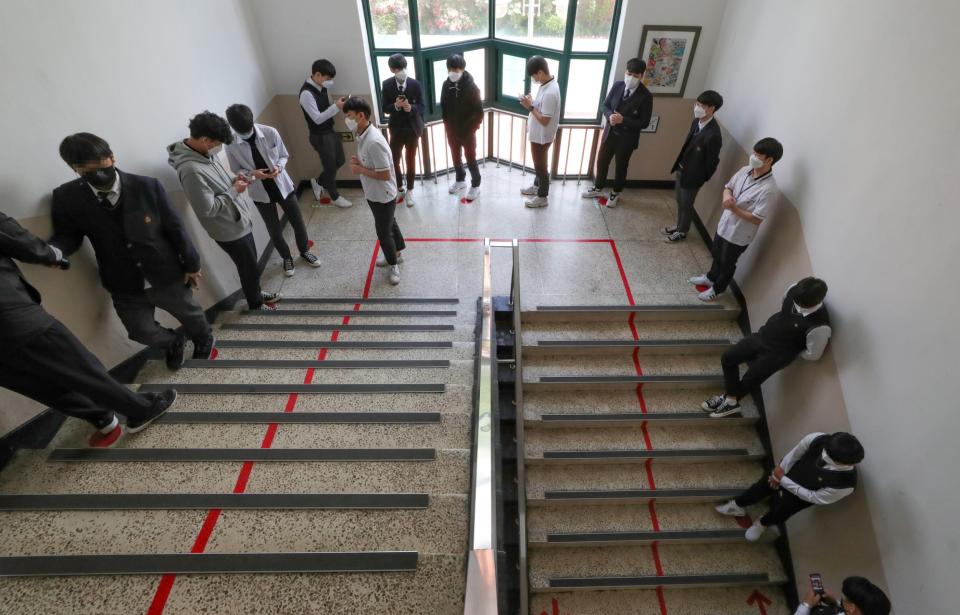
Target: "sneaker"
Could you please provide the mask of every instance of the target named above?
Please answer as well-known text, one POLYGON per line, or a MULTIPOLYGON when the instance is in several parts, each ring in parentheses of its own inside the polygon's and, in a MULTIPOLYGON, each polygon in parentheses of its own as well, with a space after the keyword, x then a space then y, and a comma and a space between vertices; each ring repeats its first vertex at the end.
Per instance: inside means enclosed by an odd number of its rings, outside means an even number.
POLYGON ((471 186, 467 192, 465 198, 468 201, 474 201, 479 197, 480 193, 480 186, 471 186))
MULTIPOLYGON (((384 252, 380 251, 377 258, 376 265, 378 267, 385 267, 389 265, 385 257, 384 252)), ((403 252, 397 252, 397 264, 403 263, 404 259, 402 253, 403 252)))
POLYGON ((712 286, 705 291, 698 293, 698 299, 705 302, 710 302, 715 300, 718 298, 718 294, 712 286))
POLYGON ((251 311, 274 311, 278 309, 276 305, 265 303, 251 311))
POLYGON ((282 299, 282 293, 275 293, 261 292, 262 299, 265 304, 274 304, 278 302, 282 299))
POLYGON ((727 502, 716 506, 715 505, 715 510, 722 515, 739 517, 746 516, 747 512, 737 504, 734 499, 727 502))
POLYGON ((212 358, 216 340, 212 334, 201 340, 194 340, 194 350, 192 358, 200 360, 208 360, 212 358))
POLYGON ((412 207, 416 204, 413 195, 413 189, 407 191, 405 197, 404 202, 407 207, 412 207))
POLYGON ((747 529, 745 533, 745 537, 748 541, 752 542, 756 542, 761 538, 764 533, 766 529, 758 519, 756 522, 747 529))
POLYGON ((540 208, 545 207, 549 204, 547 197, 535 196, 525 200, 524 203, 527 208, 540 208))
POLYGON ((724 395, 717 395, 708 399, 701 404, 702 410, 706 412, 711 413, 721 406, 724 402, 727 397, 724 395))
POLYGON ((620 193, 615 192, 611 192, 606 202, 606 208, 614 208, 618 206, 620 198, 620 193))
POLYGON ((320 201, 323 194, 324 189, 323 188, 316 179, 311 179, 310 184, 313 192, 315 196, 315 200, 318 202, 320 201))
POLYGON ((400 282, 400 269, 399 265, 393 265, 390 269, 389 276, 389 280, 390 284, 394 285, 398 285, 400 282))
POLYGON ((116 416, 114 416, 112 422, 107 426, 96 431, 88 440, 88 446, 92 448, 110 448, 117 442, 122 434, 122 429, 116 416))
POLYGON ((295 269, 294 262, 292 258, 284 258, 282 262, 282 266, 284 273, 285 277, 293 277, 295 273, 295 269))
POLYGON ((602 189, 601 189, 594 185, 594 186, 587 190, 582 193, 582 198, 590 199, 591 198, 597 198, 603 195, 602 189))
POLYGON ((310 266, 316 268, 320 267, 322 263, 320 258, 315 255, 311 252, 307 251, 300 254, 301 258, 307 262, 310 266))
POLYGON ((465 181, 457 181, 450 186, 448 190, 449 194, 454 194, 458 193, 468 187, 465 181))
POLYGON ((688 283, 695 286, 712 286, 712 281, 708 278, 706 274, 701 274, 688 278, 688 283))
POLYGON ((662 230, 663 234, 668 235, 668 236, 673 234, 677 232, 678 228, 675 226, 671 227, 664 227, 662 230))
POLYGON ((536 185, 532 185, 528 187, 521 189, 520 193, 523 195, 530 196, 537 195, 539 190, 539 189, 536 185))
POLYGON ((147 417, 139 420, 132 420, 128 418, 127 425, 127 433, 136 433, 143 430, 167 412, 177 399, 177 391, 174 389, 168 389, 156 395, 153 407, 147 417))
POLYGON ((687 234, 676 231, 666 237, 665 241, 669 243, 677 243, 682 242, 685 238, 687 234))
POLYGON ((182 333, 178 333, 175 339, 167 349, 165 358, 167 367, 172 371, 180 369, 184 362, 184 353, 186 338, 182 333))
POLYGON ((710 413, 710 418, 721 418, 740 413, 741 411, 741 405, 737 402, 730 403, 725 397, 723 403, 710 413))
POLYGON ((349 208, 354 204, 340 195, 337 199, 332 201, 332 204, 340 208, 349 208))

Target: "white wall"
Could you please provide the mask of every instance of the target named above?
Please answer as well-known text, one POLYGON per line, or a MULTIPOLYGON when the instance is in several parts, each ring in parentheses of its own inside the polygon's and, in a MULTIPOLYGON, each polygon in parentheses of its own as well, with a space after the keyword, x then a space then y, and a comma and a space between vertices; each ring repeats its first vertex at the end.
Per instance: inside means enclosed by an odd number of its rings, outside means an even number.
MULTIPOLYGON (((956 442, 960 424, 955 403, 960 389, 951 367, 960 338, 953 315, 960 298, 953 271, 960 253, 960 211, 953 202, 954 175, 960 164, 956 143, 960 130, 956 107, 960 95, 955 60, 960 54, 956 25, 960 20, 960 5, 949 0, 909 3, 886 0, 810 0, 800 3, 730 0, 706 85, 723 93, 727 102, 719 115, 732 136, 747 147, 760 137, 774 136, 783 142, 786 156, 774 169, 782 190, 797 209, 813 270, 831 285, 829 299, 836 327, 832 347, 852 430, 865 444, 864 484, 892 598, 899 613, 945 613, 955 611, 954 585, 960 565, 960 541, 955 526, 960 510, 954 470, 960 458, 956 442)), ((856 544, 833 549, 823 544, 824 557, 840 562, 856 544)), ((767 238, 766 255, 776 259, 775 238, 767 238)))

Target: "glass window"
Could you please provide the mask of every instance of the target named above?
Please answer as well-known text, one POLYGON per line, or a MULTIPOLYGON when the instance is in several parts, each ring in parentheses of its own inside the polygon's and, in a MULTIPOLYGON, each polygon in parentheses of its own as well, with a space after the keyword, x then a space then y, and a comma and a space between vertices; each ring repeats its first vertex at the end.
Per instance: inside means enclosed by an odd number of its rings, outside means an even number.
POLYGON ((409 12, 409 6, 407 0, 369 0, 369 4, 374 37, 373 46, 380 48, 413 48, 409 12))
MULTIPOLYGON (((378 70, 378 75, 380 80, 380 84, 387 79, 392 76, 392 72, 389 67, 388 64, 389 55, 378 55, 376 59, 378 70)), ((415 78, 416 78, 416 68, 413 56, 405 56, 407 63, 406 69, 409 76, 415 78)))
MULTIPOLYGON (((466 62, 466 71, 470 73, 473 78, 480 91, 481 100, 486 100, 485 93, 485 64, 486 54, 484 49, 476 49, 462 53, 466 62)), ((446 58, 433 61, 434 92, 435 90, 435 103, 439 104, 443 84, 447 78, 448 70, 446 66, 446 58)))
POLYGON ((567 22, 567 8, 570 0, 496 0, 495 11, 496 37, 542 47, 560 50, 564 48, 564 40, 567 22))
POLYGON ((576 19, 574 27, 573 51, 594 52, 604 52, 608 50, 612 30, 614 10, 617 0, 578 0, 577 6, 576 19))
POLYGON ((466 39, 487 37, 489 28, 489 0, 417 0, 419 27, 421 44, 423 48, 457 43, 466 39))
POLYGON ((578 59, 572 59, 570 63, 568 82, 576 86, 567 88, 567 94, 564 117, 572 119, 594 119, 598 116, 599 107, 601 103, 600 99, 603 94, 603 79, 606 60, 578 59))
POLYGON ((517 98, 524 92, 525 82, 526 58, 504 54, 502 57, 502 63, 500 89, 501 94, 506 97, 517 98))

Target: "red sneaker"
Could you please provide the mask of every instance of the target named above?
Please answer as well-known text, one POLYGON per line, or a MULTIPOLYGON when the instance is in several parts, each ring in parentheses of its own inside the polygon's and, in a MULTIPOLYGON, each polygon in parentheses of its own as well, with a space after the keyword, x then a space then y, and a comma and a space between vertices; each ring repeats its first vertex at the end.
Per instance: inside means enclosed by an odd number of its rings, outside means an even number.
POLYGON ((89 438, 88 445, 92 448, 110 448, 118 441, 122 434, 122 427, 118 424, 115 428, 108 433, 103 433, 98 430, 89 438))

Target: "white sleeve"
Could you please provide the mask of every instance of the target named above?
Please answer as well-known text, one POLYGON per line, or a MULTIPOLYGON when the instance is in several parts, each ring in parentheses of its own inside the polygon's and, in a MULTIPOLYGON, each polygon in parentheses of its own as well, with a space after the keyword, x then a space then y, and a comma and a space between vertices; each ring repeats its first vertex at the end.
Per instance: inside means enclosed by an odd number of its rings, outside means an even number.
POLYGON ((781 459, 780 466, 787 473, 796 462, 809 448, 812 442, 818 437, 825 434, 822 432, 814 432, 804 437, 798 444, 781 459))
POLYGON ((802 602, 801 602, 794 614, 795 615, 810 615, 811 611, 811 607, 802 602))
POLYGON ((780 482, 780 487, 786 490, 804 501, 817 505, 825 505, 834 503, 854 492, 853 488, 846 488, 838 489, 827 487, 816 490, 812 490, 802 487, 784 475, 780 482))
POLYGON ((764 219, 767 215, 766 210, 770 208, 778 199, 778 192, 774 191, 763 191, 757 201, 757 203, 752 213, 756 218, 764 219))
POLYGON ((820 359, 825 351, 828 342, 832 334, 832 328, 828 325, 822 325, 809 331, 806 338, 806 348, 801 354, 802 358, 809 361, 815 361, 820 359))
POLYGON ((340 111, 336 104, 332 104, 325 110, 321 112, 316 104, 316 100, 309 90, 304 90, 300 95, 299 101, 302 108, 315 123, 320 124, 334 117, 340 111))

